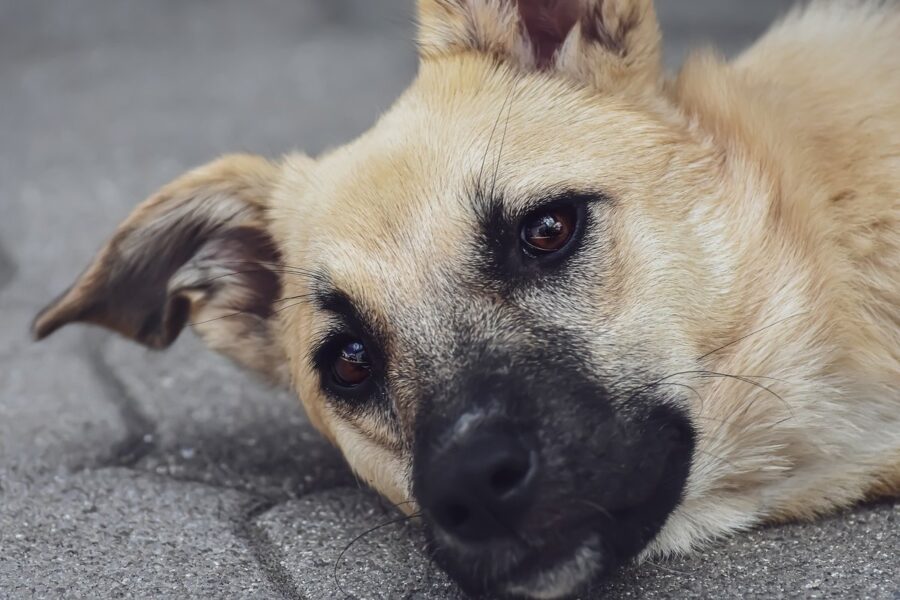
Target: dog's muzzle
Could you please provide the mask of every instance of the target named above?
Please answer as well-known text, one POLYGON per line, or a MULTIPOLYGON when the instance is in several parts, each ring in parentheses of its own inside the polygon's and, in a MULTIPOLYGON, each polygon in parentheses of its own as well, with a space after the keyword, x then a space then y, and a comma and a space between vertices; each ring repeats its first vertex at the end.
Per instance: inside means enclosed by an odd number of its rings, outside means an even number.
POLYGON ((504 538, 520 528, 535 499, 540 468, 537 450, 534 443, 517 434, 509 424, 492 423, 486 426, 472 426, 471 422, 479 419, 468 416, 466 424, 456 429, 465 430, 462 434, 451 436, 449 443, 436 453, 424 476, 420 500, 441 530, 462 545, 485 543, 504 538))
POLYGON ((680 499, 689 469, 694 437, 686 418, 662 404, 624 416, 608 407, 560 411, 556 423, 527 410, 528 401, 519 402, 515 417, 501 408, 508 402, 490 402, 492 408, 474 408, 454 419, 436 418, 420 425, 415 461, 414 493, 424 513, 434 558, 471 594, 489 593, 528 598, 562 598, 579 591, 639 552, 652 540, 680 499))

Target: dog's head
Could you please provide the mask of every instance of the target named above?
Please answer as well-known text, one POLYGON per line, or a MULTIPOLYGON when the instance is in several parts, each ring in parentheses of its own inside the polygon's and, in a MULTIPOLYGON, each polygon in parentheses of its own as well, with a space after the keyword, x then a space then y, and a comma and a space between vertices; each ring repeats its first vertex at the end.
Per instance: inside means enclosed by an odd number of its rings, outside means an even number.
POLYGON ((415 82, 373 129, 352 143, 316 159, 295 155, 276 163, 248 156, 225 157, 172 182, 135 210, 73 287, 39 316, 34 327, 40 338, 73 320, 103 325, 154 348, 166 347, 188 323, 215 349, 272 378, 293 384, 314 423, 340 447, 353 469, 386 497, 410 510, 421 509, 438 561, 467 588, 543 598, 563 595, 642 550, 658 532, 683 495, 694 451, 696 399, 689 386, 666 381, 668 375, 697 369, 697 358, 718 334, 705 324, 719 299, 712 292, 714 249, 695 201, 718 194, 707 154, 666 106, 660 72, 658 26, 649 0, 536 1, 488 0, 420 0, 420 70, 415 82))

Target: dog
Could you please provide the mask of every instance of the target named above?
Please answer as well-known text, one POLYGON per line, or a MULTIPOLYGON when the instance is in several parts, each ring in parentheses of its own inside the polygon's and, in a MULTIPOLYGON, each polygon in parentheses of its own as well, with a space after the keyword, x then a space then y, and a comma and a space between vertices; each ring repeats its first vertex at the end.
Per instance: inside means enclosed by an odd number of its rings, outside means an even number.
POLYGON ((297 392, 313 424, 338 447, 359 476, 402 510, 420 516, 437 562, 469 593, 546 599, 570 596, 634 558, 684 552, 722 536, 764 523, 812 518, 866 499, 900 494, 900 4, 820 1, 797 9, 731 63, 708 51, 694 53, 674 78, 661 69, 659 28, 651 0, 418 0, 420 68, 416 79, 388 112, 361 138, 316 158, 294 153, 274 161, 244 154, 224 157, 177 178, 135 209, 72 287, 35 318, 37 339, 72 321, 104 326, 151 348, 167 348, 188 324, 216 352, 297 392))

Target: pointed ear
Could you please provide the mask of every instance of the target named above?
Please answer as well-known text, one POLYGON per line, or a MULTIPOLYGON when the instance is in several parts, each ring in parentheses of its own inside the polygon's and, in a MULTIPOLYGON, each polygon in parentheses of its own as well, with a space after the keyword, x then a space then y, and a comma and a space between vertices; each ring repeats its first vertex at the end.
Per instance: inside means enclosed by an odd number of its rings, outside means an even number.
POLYGON ((257 156, 229 155, 180 177, 140 204, 119 228, 72 287, 39 314, 33 324, 34 335, 40 340, 68 323, 81 322, 104 326, 151 348, 165 348, 174 341, 189 322, 209 346, 248 367, 282 383, 287 381, 287 362, 272 319, 280 292, 279 253, 268 231, 266 207, 281 168, 257 156))
POLYGON ((659 84, 661 77, 661 35, 652 0, 418 0, 420 54, 426 59, 448 54, 470 51, 492 54, 507 62, 528 70, 541 69, 563 73, 598 88, 641 91, 659 84))

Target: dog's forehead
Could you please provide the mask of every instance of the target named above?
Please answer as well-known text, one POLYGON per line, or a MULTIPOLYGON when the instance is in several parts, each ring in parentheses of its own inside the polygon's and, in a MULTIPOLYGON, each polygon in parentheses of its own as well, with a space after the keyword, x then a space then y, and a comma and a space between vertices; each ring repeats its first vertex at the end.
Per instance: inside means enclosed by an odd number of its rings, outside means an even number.
POLYGON ((615 191, 634 186, 636 176, 655 186, 658 148, 666 148, 671 132, 621 99, 585 90, 544 75, 524 75, 481 60, 448 59, 436 64, 424 63, 410 88, 373 128, 356 140, 321 157, 304 179, 302 199, 294 204, 288 229, 303 248, 302 257, 287 256, 289 260, 326 274, 336 287, 351 296, 364 297, 376 308, 422 296, 424 290, 458 280, 480 230, 477 190, 496 190, 499 201, 508 204, 539 201, 541 196, 562 189, 615 191))
POLYGON ((670 132, 626 101, 614 95, 593 92, 566 81, 543 74, 523 74, 474 57, 469 60, 458 59, 424 63, 416 80, 374 127, 354 141, 327 154, 318 161, 311 184, 314 197, 311 209, 361 214, 380 227, 400 213, 428 212, 437 206, 445 215, 479 183, 491 184, 495 176, 511 191, 513 200, 554 182, 585 186, 596 172, 597 160, 609 160, 614 176, 617 157, 652 147, 670 132))

